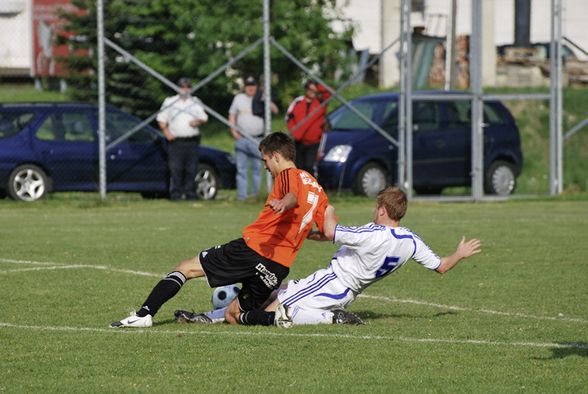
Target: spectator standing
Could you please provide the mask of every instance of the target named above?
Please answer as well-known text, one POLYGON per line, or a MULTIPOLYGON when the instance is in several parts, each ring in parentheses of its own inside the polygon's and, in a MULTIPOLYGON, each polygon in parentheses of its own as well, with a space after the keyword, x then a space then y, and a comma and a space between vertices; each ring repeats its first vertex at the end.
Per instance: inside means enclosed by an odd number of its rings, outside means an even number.
MULTIPOLYGON (((229 123, 234 126, 229 129, 235 141, 236 161, 237 173, 236 177, 237 189, 237 200, 244 200, 250 196, 255 197, 258 195, 261 183, 261 156, 258 147, 261 140, 264 136, 264 120, 262 114, 255 114, 253 110, 253 104, 259 88, 257 80, 252 76, 247 76, 244 81, 244 91, 235 96, 229 110, 229 123), (248 194, 249 188, 249 168, 251 168, 252 185, 250 194, 248 194)), ((277 107, 272 103, 272 112, 277 113, 277 107)))
POLYGON ((288 129, 295 140, 296 146, 296 162, 297 168, 302 169, 313 175, 320 141, 325 130, 327 106, 320 106, 323 102, 329 99, 330 94, 323 85, 312 81, 307 81, 304 86, 305 90, 305 94, 294 99, 288 108, 285 119, 288 129))
POLYGON ((178 83, 181 90, 180 94, 165 98, 157 118, 158 124, 168 142, 168 164, 171 177, 170 200, 180 200, 184 194, 187 200, 196 200, 196 190, 195 179, 198 167, 198 147, 200 143, 200 132, 198 127, 207 122, 208 117, 198 99, 191 96, 191 84, 189 78, 181 78, 178 83))

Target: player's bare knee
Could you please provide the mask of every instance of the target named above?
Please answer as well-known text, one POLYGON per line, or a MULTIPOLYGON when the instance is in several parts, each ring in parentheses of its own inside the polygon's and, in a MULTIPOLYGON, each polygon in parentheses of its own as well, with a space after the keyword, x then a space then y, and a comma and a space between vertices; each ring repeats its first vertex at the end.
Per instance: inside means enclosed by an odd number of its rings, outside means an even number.
POLYGON ((181 261, 175 268, 175 270, 181 272, 187 279, 191 279, 204 276, 204 273, 200 264, 199 258, 197 255, 196 257, 189 259, 181 261))

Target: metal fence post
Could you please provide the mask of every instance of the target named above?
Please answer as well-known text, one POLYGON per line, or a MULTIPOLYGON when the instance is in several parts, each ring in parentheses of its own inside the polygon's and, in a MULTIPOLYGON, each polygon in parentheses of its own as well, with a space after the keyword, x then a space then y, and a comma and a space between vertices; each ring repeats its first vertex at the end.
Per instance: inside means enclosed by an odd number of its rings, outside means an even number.
POLYGON ((412 188, 413 190, 413 105, 412 56, 413 51, 412 44, 411 18, 412 8, 412 0, 404 0, 405 21, 404 26, 406 34, 406 66, 405 70, 406 76, 406 81, 405 85, 406 93, 405 109, 406 113, 405 122, 406 120, 405 134, 405 138, 404 142, 401 146, 405 155, 405 170, 406 176, 404 186, 406 190, 408 199, 411 199, 413 195, 412 188))
POLYGON ((560 194, 563 190, 563 167, 562 163, 563 159, 562 138, 562 77, 561 16, 561 0, 551 0, 551 33, 550 56, 550 142, 550 195, 560 194))
POLYGON ((99 182, 100 198, 104 201, 106 198, 106 162, 105 157, 106 153, 105 144, 105 83, 104 60, 104 37, 103 14, 103 0, 97 0, 97 31, 98 69, 98 127, 99 149, 99 182))
MULTIPOLYGON (((263 0, 263 52, 264 74, 264 92, 265 96, 264 109, 264 125, 265 129, 264 132, 267 136, 271 131, 271 104, 272 100, 271 93, 271 63, 270 58, 271 54, 270 39, 270 4, 269 0, 263 0)), ((266 176, 266 184, 268 193, 271 191, 273 184, 272 176, 266 176)))
POLYGON ((484 132, 483 125, 483 98, 482 75, 482 5, 481 0, 472 0, 472 31, 470 39, 470 68, 472 99, 471 105, 472 121, 471 126, 472 144, 471 148, 472 158, 471 164, 472 174, 471 183, 472 196, 474 200, 480 200, 483 196, 483 136, 484 132))
POLYGON ((399 66, 399 71, 400 75, 399 82, 400 87, 398 102, 398 141, 399 143, 397 147, 397 172, 398 186, 405 188, 406 163, 405 158, 405 144, 406 122, 406 60, 408 56, 406 46, 407 41, 405 23, 406 25, 406 14, 403 0, 401 5, 400 20, 400 46, 399 53, 400 57, 399 66))

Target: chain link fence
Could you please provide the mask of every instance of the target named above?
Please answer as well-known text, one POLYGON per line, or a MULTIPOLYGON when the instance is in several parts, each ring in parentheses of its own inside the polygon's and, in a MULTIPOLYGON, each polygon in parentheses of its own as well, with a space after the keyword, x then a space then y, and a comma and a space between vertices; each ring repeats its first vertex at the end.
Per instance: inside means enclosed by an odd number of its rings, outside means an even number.
MULTIPOLYGON (((397 183, 417 191, 417 195, 436 193, 443 189, 433 185, 429 189, 422 187, 422 181, 412 178, 412 173, 418 172, 420 163, 415 160, 419 147, 411 144, 433 129, 441 133, 446 126, 454 127, 459 122, 465 133, 473 126, 484 128, 504 121, 504 117, 497 116, 491 101, 507 100, 512 112, 516 114, 515 100, 524 99, 550 100, 555 104, 558 89, 555 85, 551 96, 545 94, 540 97, 523 96, 485 95, 482 109, 475 114, 472 105, 466 104, 478 97, 467 92, 447 98, 425 96, 420 98, 411 93, 406 101, 406 85, 395 99, 398 105, 394 115, 384 119, 381 113, 345 99, 341 94, 342 90, 355 83, 357 77, 375 65, 386 51, 394 51, 402 59, 421 59, 422 55, 412 54, 413 46, 406 50, 405 41, 395 40, 389 43, 382 43, 382 51, 362 64, 350 78, 339 83, 339 88, 333 88, 320 78, 316 68, 295 57, 273 37, 261 37, 239 55, 231 57, 192 87, 193 94, 220 75, 233 75, 243 58, 250 64, 256 62, 262 67, 259 51, 252 53, 264 41, 270 42, 271 50, 295 64, 307 78, 324 84, 338 101, 345 107, 347 121, 359 129, 372 130, 379 140, 392 153, 385 159, 363 160, 370 152, 361 152, 352 163, 353 156, 338 156, 338 161, 329 162, 339 168, 338 172, 316 174, 337 190, 350 189, 367 195, 382 185, 397 183), (372 183, 369 188, 357 188, 358 184, 364 182, 372 183), (401 156, 402 152, 409 153, 407 160, 401 156), (404 138, 410 134, 409 145, 404 138), (408 105, 412 108, 409 113, 405 112, 408 105), (367 173, 375 176, 362 178, 367 173)), ((14 171, 3 170, 0 180, 7 186, 2 192, 14 196, 19 185, 23 188, 46 177, 45 190, 98 190, 100 183, 100 157, 99 153, 100 125, 99 107, 93 106, 76 108, 56 105, 50 110, 39 106, 32 110, 2 105, 2 118, 0 122, 0 140, 28 141, 36 157, 29 162, 41 170, 30 176, 34 180, 28 183, 27 174, 15 176, 14 171), (44 159, 57 164, 54 168, 45 167, 44 159), (22 137, 15 133, 15 129, 23 130, 22 137), (92 164, 81 164, 86 157, 92 164)), ((141 120, 107 106, 105 110, 104 142, 105 188, 109 191, 124 190, 141 192, 145 196, 166 196, 170 183, 166 162, 166 143, 153 123, 156 113, 141 120), (117 116, 127 121, 114 121, 117 116), (150 160, 154 166, 146 166, 150 160)), ((202 152, 198 152, 205 174, 199 174, 199 180, 206 179, 199 193, 204 198, 211 198, 220 187, 234 187, 234 164, 228 153, 201 147, 202 152), (207 188, 215 191, 206 193, 201 190, 207 188)), ((489 190, 485 185, 488 181, 490 163, 483 163, 484 150, 479 147, 473 152, 463 152, 466 198, 481 199, 489 190), (473 167, 478 174, 474 182, 482 186, 483 190, 468 197, 469 191, 474 189, 472 182, 472 171, 473 167)), ((132 65, 145 78, 167 86, 173 91, 179 89, 171 80, 134 56, 134 48, 124 48, 117 43, 116 37, 105 37, 104 42, 110 57, 132 65)), ((327 133, 319 155, 324 160, 336 154, 330 150, 348 146, 355 151, 360 151, 360 144, 351 142, 336 145, 332 142, 339 133, 327 133)), ((551 172, 556 174, 555 178, 539 180, 543 185, 557 183, 555 191, 562 186, 558 166, 558 148, 552 152, 538 152, 539 157, 552 157, 551 172)), ((223 127, 230 127, 226 116, 227 108, 211 108, 203 98, 205 109, 223 127)), ((476 59, 470 59, 470 67, 482 67, 476 59)), ((431 161, 439 160, 439 154, 432 152, 433 156, 423 159, 431 161)), ((404 38, 412 28, 409 19, 405 26, 404 38)), ((479 39, 482 31, 474 31, 475 39, 479 39)), ((481 141, 485 143, 492 136, 486 135, 481 141)), ((437 59, 437 73, 442 62, 437 59)), ((405 67, 404 76, 412 74, 405 67)), ((537 187, 535 191, 542 191, 547 187, 537 187)), ((557 110, 556 105, 552 111, 552 119, 557 110)), ((16 152, 21 147, 10 145, 16 152)), ((401 0, 404 8, 409 0, 401 0)), ((557 120, 550 127, 558 128, 557 120)), ((472 131, 472 137, 481 133, 472 131)), ((406 83, 412 86, 412 79, 406 83)))

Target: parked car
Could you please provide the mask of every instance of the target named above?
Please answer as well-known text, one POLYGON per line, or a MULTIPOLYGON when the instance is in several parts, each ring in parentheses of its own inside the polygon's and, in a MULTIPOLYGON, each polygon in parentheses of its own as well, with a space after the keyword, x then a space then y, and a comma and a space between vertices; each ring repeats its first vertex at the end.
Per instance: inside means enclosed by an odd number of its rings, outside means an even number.
MULTIPOLYGON (((445 187, 460 186, 471 186, 471 102, 462 100, 446 101, 424 101, 414 100, 413 108, 413 187, 417 194, 439 194, 445 187)), ((372 196, 387 185, 397 183, 397 146, 385 138, 347 107, 341 106, 327 115, 331 130, 324 134, 319 153, 318 180, 327 189, 350 188, 357 194, 372 196)), ((509 195, 514 191, 517 178, 521 172, 523 157, 521 152, 519 131, 512 116, 505 106, 497 101, 486 101, 484 105, 484 189, 486 194, 509 195)), ((380 93, 359 98, 352 101, 353 106, 398 141, 397 121, 398 117, 398 93, 380 93)))
MULTIPOLYGON (((0 104, 0 194, 8 195, 16 200, 35 201, 52 191, 97 191, 99 186, 98 110, 96 105, 73 103, 0 104)), ((140 192, 144 197, 168 196, 170 179, 167 163, 167 142, 157 130, 148 125, 141 128, 127 139, 106 151, 107 191, 119 191, 140 192)), ((206 200, 214 199, 219 188, 234 188, 236 171, 234 161, 229 153, 201 145, 198 149, 200 162, 196 181, 198 198, 206 200)), ((107 146, 139 124, 140 120, 112 106, 106 108, 106 121, 105 134, 107 146)))

